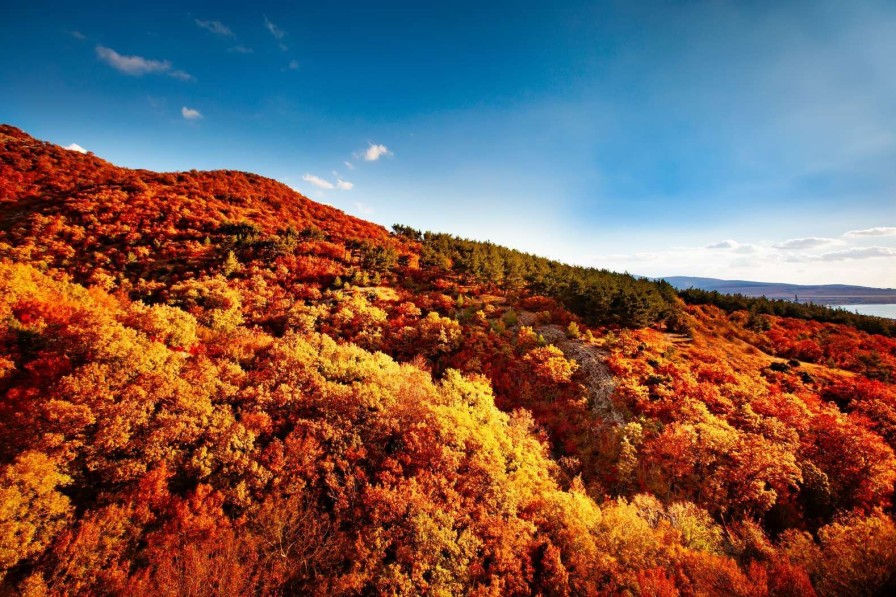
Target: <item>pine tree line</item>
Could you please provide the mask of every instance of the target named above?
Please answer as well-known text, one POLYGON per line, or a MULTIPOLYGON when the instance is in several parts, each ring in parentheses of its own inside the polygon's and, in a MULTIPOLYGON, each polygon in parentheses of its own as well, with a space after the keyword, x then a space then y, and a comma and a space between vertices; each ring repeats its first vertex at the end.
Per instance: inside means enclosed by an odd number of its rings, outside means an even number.
POLYGON ((679 307, 674 288, 664 281, 655 281, 601 269, 570 265, 490 243, 459 238, 449 234, 418 231, 406 226, 396 225, 392 227, 396 234, 422 244, 420 265, 448 270, 478 282, 509 290, 526 289, 558 300, 568 309, 592 325, 616 324, 628 327, 643 327, 665 322, 673 325, 680 320, 679 307))

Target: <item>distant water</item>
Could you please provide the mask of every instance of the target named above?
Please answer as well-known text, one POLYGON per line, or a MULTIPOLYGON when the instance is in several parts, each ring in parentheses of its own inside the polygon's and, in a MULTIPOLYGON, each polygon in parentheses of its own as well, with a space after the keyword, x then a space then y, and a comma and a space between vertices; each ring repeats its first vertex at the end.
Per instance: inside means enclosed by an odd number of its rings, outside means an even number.
POLYGON ((833 308, 841 308, 846 310, 864 315, 868 315, 893 319, 896 319, 896 304, 862 304, 858 305, 832 305, 833 308))

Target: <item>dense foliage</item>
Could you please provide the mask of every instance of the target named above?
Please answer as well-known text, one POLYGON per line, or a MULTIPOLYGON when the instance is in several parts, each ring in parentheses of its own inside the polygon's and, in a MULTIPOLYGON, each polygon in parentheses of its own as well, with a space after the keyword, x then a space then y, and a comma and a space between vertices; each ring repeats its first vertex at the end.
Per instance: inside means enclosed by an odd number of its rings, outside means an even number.
POLYGON ((397 234, 421 242, 421 265, 437 267, 457 273, 472 281, 512 290, 524 288, 557 299, 568 309, 592 325, 618 324, 628 327, 641 327, 662 322, 675 321, 678 310, 675 290, 666 282, 645 279, 601 269, 573 266, 489 243, 461 239, 448 234, 427 232, 423 233, 403 225, 395 225, 394 229, 397 234))
POLYGON ((896 320, 859 314, 840 308, 834 308, 822 305, 761 297, 749 297, 739 294, 724 294, 717 291, 708 291, 692 288, 679 291, 680 296, 689 304, 704 305, 714 305, 729 312, 740 311, 748 311, 754 315, 774 315, 785 317, 811 320, 826 323, 837 323, 847 325, 869 333, 896 337, 896 320))
POLYGON ((322 594, 547 595, 874 595, 896 591, 896 525, 892 516, 896 472, 896 340, 847 325, 677 302, 668 287, 602 271, 574 268, 489 245, 397 227, 398 235, 315 203, 270 180, 234 172, 160 174, 127 170, 32 139, 12 127, 1 127, 0 149, 0 594, 230 595, 322 594))

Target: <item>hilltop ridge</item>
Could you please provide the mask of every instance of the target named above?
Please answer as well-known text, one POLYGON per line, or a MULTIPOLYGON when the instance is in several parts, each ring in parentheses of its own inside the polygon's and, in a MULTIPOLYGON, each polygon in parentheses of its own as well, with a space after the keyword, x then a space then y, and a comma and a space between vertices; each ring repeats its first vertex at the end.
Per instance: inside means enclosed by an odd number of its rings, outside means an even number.
MULTIPOLYGON (((106 218, 97 222, 113 228, 111 235, 131 246, 133 237, 128 237, 123 228, 175 226, 178 231, 178 242, 203 239, 203 234, 213 233, 222 222, 251 219, 265 233, 273 233, 287 223, 295 227, 314 227, 343 239, 372 240, 389 244, 389 232, 381 226, 353 217, 333 207, 314 202, 281 182, 250 173, 228 170, 161 173, 118 167, 94 155, 71 151, 50 143, 39 141, 12 126, 0 124, 0 142, 3 148, 0 158, 0 206, 5 227, 26 219, 34 212, 50 213, 81 222, 86 216, 85 206, 109 212, 93 216, 106 218), (113 217, 124 217, 132 221, 116 222, 113 217), (177 220, 183 211, 189 220, 177 220)), ((92 238, 98 248, 114 250, 121 247, 92 238)))

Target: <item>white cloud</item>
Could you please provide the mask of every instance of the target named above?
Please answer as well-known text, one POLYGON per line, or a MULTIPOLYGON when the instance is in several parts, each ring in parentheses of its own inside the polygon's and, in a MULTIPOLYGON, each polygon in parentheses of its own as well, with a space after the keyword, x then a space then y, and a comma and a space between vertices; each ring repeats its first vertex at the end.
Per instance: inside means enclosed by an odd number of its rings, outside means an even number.
POLYGON ((385 145, 379 144, 372 144, 372 142, 363 154, 363 159, 366 161, 376 161, 382 157, 392 155, 392 153, 385 145))
POLYGON ((264 22, 267 29, 275 39, 279 42, 278 45, 279 48, 284 51, 288 50, 288 48, 282 40, 286 36, 286 32, 270 21, 266 15, 264 15, 264 22))
POLYGON ((264 15, 265 26, 275 39, 280 40, 285 36, 285 32, 268 19, 267 15, 264 15))
POLYGON ((719 278, 807 284, 827 284, 840 283, 879 287, 892 287, 896 248, 885 246, 862 247, 829 245, 802 249, 782 249, 775 246, 788 241, 764 241, 752 243, 740 243, 730 239, 708 245, 659 247, 638 245, 637 240, 632 244, 632 253, 618 254, 611 250, 584 258, 580 262, 617 271, 627 271, 642 275, 655 276, 689 275, 719 278), (646 249, 638 251, 635 247, 646 249))
POLYGON ((733 252, 739 254, 752 254, 758 251, 756 246, 751 244, 739 244, 735 249, 734 247, 733 252))
POLYGON ((865 248, 852 248, 824 254, 819 257, 823 261, 837 261, 857 259, 865 259, 887 257, 896 257, 896 248, 884 247, 869 247, 865 248))
POLYGON ((334 184, 320 177, 307 173, 301 178, 304 180, 319 188, 324 189, 330 190, 335 188, 334 184))
POLYGON ((219 21, 211 20, 204 20, 195 19, 196 24, 201 28, 205 29, 217 35, 228 37, 234 37, 233 32, 226 26, 219 21))
POLYGON ((365 215, 369 215, 374 213, 374 209, 371 207, 361 202, 355 202, 355 206, 357 211, 361 214, 365 215))
POLYGON ((183 118, 187 120, 196 120, 204 118, 199 110, 193 108, 189 108, 184 106, 181 111, 183 118))
POLYGON ((138 56, 129 56, 120 54, 112 49, 97 45, 96 52, 99 59, 120 72, 132 76, 141 76, 145 74, 164 74, 180 80, 193 80, 192 76, 182 70, 174 70, 171 63, 166 60, 158 60, 148 59, 138 56))
POLYGON ((75 39, 82 40, 82 41, 86 39, 85 35, 78 31, 71 31, 71 36, 75 38, 75 39))
POLYGON ((291 60, 289 63, 287 68, 290 70, 296 70, 299 68, 299 64, 297 60, 291 60))
POLYGON ((321 189, 328 190, 339 190, 346 191, 350 190, 355 186, 352 182, 345 181, 337 177, 335 184, 326 179, 309 173, 303 175, 302 179, 321 189))
POLYGON ((843 244, 843 242, 836 239, 820 237, 809 237, 805 238, 800 238, 792 239, 779 243, 773 245, 774 248, 788 250, 794 250, 809 249, 834 244, 843 244))
POLYGON ((194 77, 188 73, 184 71, 178 70, 174 70, 170 72, 169 71, 168 75, 176 79, 184 81, 190 81, 194 79, 194 77))
POLYGON ((350 170, 352 170, 354 169, 354 165, 350 162, 348 161, 344 161, 344 165, 350 170))
POLYGON ((64 147, 64 149, 65 149, 81 153, 87 153, 87 150, 82 147, 76 143, 73 143, 69 145, 64 147))
POLYGON ((242 45, 238 45, 229 49, 228 48, 228 52, 235 53, 244 54, 248 54, 255 53, 253 49, 242 45))
POLYGON ((171 64, 169 61, 162 61, 147 59, 137 56, 128 56, 122 55, 111 49, 101 46, 96 46, 96 52, 99 58, 114 68, 126 74, 138 76, 149 73, 163 73, 171 70, 171 64))
POLYGON ((786 263, 807 263, 820 261, 818 256, 803 252, 784 254, 781 258, 782 261, 786 263))
POLYGON ((729 239, 709 244, 704 247, 705 249, 714 250, 729 250, 738 254, 754 254, 757 250, 757 246, 750 244, 742 244, 734 240, 729 239))
POLYGON ((876 227, 867 229, 849 231, 844 234, 845 237, 857 237, 880 236, 896 236, 896 227, 876 227))

